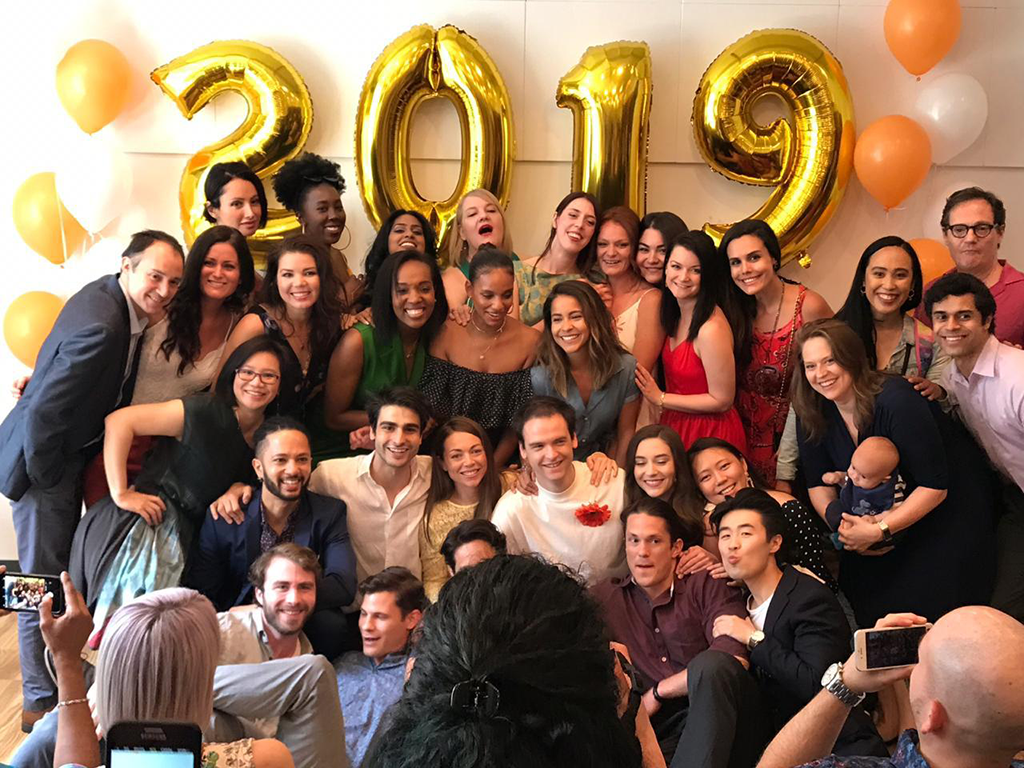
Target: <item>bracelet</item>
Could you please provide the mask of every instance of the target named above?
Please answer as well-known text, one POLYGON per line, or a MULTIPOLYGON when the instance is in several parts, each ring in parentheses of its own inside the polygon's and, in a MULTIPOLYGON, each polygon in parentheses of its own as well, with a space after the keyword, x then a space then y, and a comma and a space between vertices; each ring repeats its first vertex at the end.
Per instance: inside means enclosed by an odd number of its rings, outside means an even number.
POLYGON ((662 390, 659 407, 663 409, 664 407, 666 393, 662 390))
POLYGON ((659 703, 665 703, 665 698, 660 695, 658 691, 658 687, 659 681, 654 684, 651 689, 652 694, 654 699, 659 703))
POLYGON ((79 699, 64 700, 57 703, 57 708, 62 708, 78 704, 88 704, 88 698, 77 698, 79 699))

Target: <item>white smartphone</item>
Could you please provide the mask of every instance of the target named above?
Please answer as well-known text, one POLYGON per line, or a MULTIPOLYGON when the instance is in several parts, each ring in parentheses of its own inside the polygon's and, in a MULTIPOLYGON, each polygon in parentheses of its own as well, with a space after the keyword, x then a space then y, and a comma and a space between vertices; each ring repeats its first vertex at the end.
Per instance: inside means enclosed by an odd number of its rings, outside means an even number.
POLYGON ((864 671, 894 668, 918 663, 918 648, 925 635, 931 629, 932 623, 907 627, 878 628, 857 630, 854 635, 854 644, 857 669, 864 671))

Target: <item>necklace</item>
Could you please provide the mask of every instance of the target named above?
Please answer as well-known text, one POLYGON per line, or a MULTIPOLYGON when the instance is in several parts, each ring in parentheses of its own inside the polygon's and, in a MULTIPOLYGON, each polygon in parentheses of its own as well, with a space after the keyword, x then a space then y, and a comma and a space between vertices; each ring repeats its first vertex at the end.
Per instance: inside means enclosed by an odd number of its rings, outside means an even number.
MULTIPOLYGON (((507 315, 504 316, 502 324, 496 333, 494 333, 489 344, 487 346, 479 356, 479 360, 484 360, 486 354, 492 347, 502 333, 506 325, 508 317, 507 315)), ((470 318, 473 325, 481 334, 488 335, 486 331, 477 324, 472 314, 470 318)))

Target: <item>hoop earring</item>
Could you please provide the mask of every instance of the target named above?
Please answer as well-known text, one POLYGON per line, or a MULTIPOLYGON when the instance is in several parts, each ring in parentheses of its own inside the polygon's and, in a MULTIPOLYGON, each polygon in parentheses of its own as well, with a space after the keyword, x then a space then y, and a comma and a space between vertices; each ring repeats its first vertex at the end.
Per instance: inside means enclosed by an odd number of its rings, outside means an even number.
POLYGON ((866 289, 864 285, 862 285, 860 289, 861 294, 866 296, 866 289))
POLYGON ((746 477, 747 483, 747 487, 749 488, 753 488, 755 487, 754 482, 751 476, 750 476, 748 472, 746 477))
POLYGON ((350 246, 351 246, 352 240, 351 230, 349 230, 346 223, 342 233, 348 233, 348 243, 341 247, 339 250, 344 251, 350 246))

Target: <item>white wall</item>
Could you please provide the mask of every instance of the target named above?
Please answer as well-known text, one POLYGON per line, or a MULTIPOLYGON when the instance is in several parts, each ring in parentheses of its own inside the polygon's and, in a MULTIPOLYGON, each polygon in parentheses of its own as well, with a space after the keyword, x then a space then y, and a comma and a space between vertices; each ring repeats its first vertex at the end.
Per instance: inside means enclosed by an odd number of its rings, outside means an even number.
MULTIPOLYGON (((82 276, 50 265, 21 242, 9 216, 14 190, 29 174, 58 168, 61 146, 78 131, 59 105, 54 86, 55 66, 71 43, 95 36, 119 46, 135 67, 135 104, 107 130, 130 155, 136 181, 131 208, 103 234, 123 237, 146 225, 180 234, 177 200, 178 180, 187 156, 236 127, 244 106, 239 98, 225 96, 188 123, 148 79, 150 70, 211 40, 252 39, 274 48, 294 64, 310 87, 317 116, 307 148, 338 160, 350 185, 344 197, 352 233, 349 260, 359 261, 373 237, 356 190, 353 163, 354 114, 362 79, 382 47, 413 25, 454 23, 479 39, 503 73, 513 102, 517 147, 509 219, 519 254, 535 254, 546 236, 553 206, 570 185, 571 114, 554 106, 558 78, 571 68, 588 46, 621 39, 648 41, 653 55, 654 99, 651 120, 648 210, 674 209, 691 225, 738 219, 757 208, 767 191, 728 182, 703 165, 696 150, 689 123, 692 96, 705 68, 725 46, 753 30, 770 27, 796 27, 820 38, 842 61, 854 95, 859 130, 878 117, 906 109, 921 86, 889 54, 881 31, 885 0, 794 0, 789 3, 761 1, 601 0, 376 0, 371 3, 254 0, 244 5, 183 0, 171 3, 138 3, 127 0, 84 0, 76 4, 22 3, 11 6, 0 34, 3 170, 0 180, 0 313, 21 292, 37 289, 71 293, 82 276)), ((1011 212, 1003 250, 1018 267, 1024 268, 1017 212, 1024 210, 1024 91, 1019 84, 1024 68, 1024 0, 963 0, 963 31, 955 48, 925 80, 946 72, 965 72, 979 79, 989 95, 989 123, 976 144, 949 164, 934 168, 922 188, 898 209, 885 214, 854 179, 835 219, 812 247, 813 265, 806 271, 791 265, 786 272, 822 293, 835 307, 842 301, 857 257, 867 242, 883 234, 938 237, 938 214, 943 196, 956 187, 974 182, 998 192, 1011 212)), ((417 182, 422 193, 443 198, 458 176, 459 136, 453 111, 441 102, 425 106, 414 130, 417 182)), ((0 416, 10 407, 5 384, 24 368, 0 343, 0 416)), ((8 505, 0 497, 0 560, 16 556, 8 505)))

